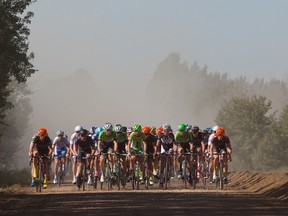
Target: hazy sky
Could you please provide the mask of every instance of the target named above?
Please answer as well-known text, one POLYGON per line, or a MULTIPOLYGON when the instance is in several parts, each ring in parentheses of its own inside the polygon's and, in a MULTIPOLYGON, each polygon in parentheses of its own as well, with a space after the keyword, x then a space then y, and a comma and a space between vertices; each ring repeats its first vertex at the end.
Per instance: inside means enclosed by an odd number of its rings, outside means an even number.
POLYGON ((150 78, 158 63, 162 60, 171 52, 178 52, 190 66, 195 60, 202 66, 207 64, 210 72, 218 71, 222 73, 227 72, 232 77, 243 75, 253 79, 257 76, 267 78, 286 79, 288 72, 288 30, 287 26, 288 18, 288 1, 284 0, 218 0, 202 1, 184 0, 121 0, 117 1, 101 0, 39 0, 28 8, 35 13, 31 26, 30 49, 37 54, 33 64, 40 70, 37 76, 50 78, 72 73, 79 69, 85 69, 105 82, 113 76, 121 77, 142 83, 150 78))
MULTIPOLYGON (((227 72, 231 78, 243 75, 252 80, 257 77, 283 79, 288 80, 288 30, 287 26, 288 16, 288 1, 284 0, 241 0, 237 1, 225 0, 210 1, 176 0, 117 0, 112 1, 82 0, 39 0, 28 8, 36 14, 32 19, 30 40, 30 50, 35 53, 34 66, 40 71, 29 80, 33 91, 32 102, 34 111, 31 120, 37 129, 41 125, 54 126, 56 120, 63 117, 63 110, 56 107, 67 106, 68 115, 84 109, 73 104, 62 104, 61 98, 65 98, 74 91, 99 91, 103 100, 100 104, 98 98, 94 98, 89 105, 98 109, 97 117, 92 118, 89 124, 95 119, 101 122, 110 121, 124 121, 136 111, 141 114, 134 114, 139 120, 148 119, 144 114, 146 109, 135 108, 145 91, 144 90, 156 69, 158 64, 172 52, 180 53, 182 60, 191 65, 196 60, 201 67, 207 64, 209 72, 227 72), (73 83, 64 82, 78 70, 84 70, 90 73, 94 78, 95 87, 87 89, 87 85, 77 86, 73 83), (71 92, 65 88, 66 94, 60 90, 48 91, 56 86, 47 87, 47 80, 58 80, 56 87, 67 85, 71 86, 71 92), (51 107, 42 102, 43 97, 51 99, 51 107), (134 105, 133 109, 127 109, 134 105), (111 108, 111 101, 114 102, 111 108)), ((68 124, 66 120, 61 122, 71 129, 80 121, 76 119, 68 124)), ((53 127, 55 131, 63 125, 53 127)))

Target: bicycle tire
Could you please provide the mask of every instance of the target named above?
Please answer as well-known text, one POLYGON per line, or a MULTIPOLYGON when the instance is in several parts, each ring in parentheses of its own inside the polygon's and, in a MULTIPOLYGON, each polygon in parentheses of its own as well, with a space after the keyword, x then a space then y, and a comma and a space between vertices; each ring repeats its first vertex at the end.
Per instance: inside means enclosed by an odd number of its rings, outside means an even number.
POLYGON ((43 183, 43 178, 42 167, 42 163, 40 160, 39 162, 38 177, 38 187, 39 185, 38 191, 41 192, 42 191, 43 183))
POLYGON ((223 190, 224 185, 223 174, 223 162, 221 157, 221 161, 219 157, 219 159, 219 186, 220 190, 223 190))
POLYGON ((187 164, 186 157, 184 157, 184 160, 182 162, 182 168, 183 176, 184 188, 187 189, 187 164))
POLYGON ((166 155, 166 161, 164 173, 165 175, 164 176, 165 188, 167 191, 168 186, 169 176, 169 157, 170 156, 166 155))
POLYGON ((148 160, 147 162, 148 158, 146 158, 145 167, 145 189, 148 190, 148 185, 149 183, 148 184, 149 179, 148 174, 148 160))

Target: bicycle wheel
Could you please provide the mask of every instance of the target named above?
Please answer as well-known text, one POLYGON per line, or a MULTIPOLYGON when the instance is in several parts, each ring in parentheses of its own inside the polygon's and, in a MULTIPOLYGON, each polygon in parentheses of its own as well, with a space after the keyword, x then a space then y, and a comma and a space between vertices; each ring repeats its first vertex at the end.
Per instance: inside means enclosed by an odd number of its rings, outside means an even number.
POLYGON ((87 177, 86 162, 85 160, 83 164, 83 168, 82 173, 83 171, 82 176, 82 182, 81 180, 82 184, 82 190, 85 191, 86 184, 85 186, 85 184, 87 177))
POLYGON ((43 183, 43 179, 42 166, 42 162, 40 162, 38 169, 38 191, 41 192, 42 191, 43 183))
POLYGON ((61 183, 62 169, 62 164, 59 160, 58 169, 57 177, 58 185, 59 187, 61 183))
POLYGON ((120 157, 118 155, 117 158, 117 182, 118 190, 120 190, 121 182, 122 174, 120 161, 120 157))
POLYGON ((197 188, 196 187, 197 181, 197 161, 192 160, 194 161, 193 162, 190 177, 192 181, 192 183, 191 181, 193 189, 197 188))
POLYGON ((148 174, 148 164, 147 160, 148 160, 146 157, 145 168, 145 189, 148 190, 149 179, 148 174))
POLYGON ((165 188, 167 191, 168 186, 169 176, 169 157, 170 156, 166 155, 166 161, 164 173, 164 178, 165 188))
POLYGON ((137 158, 136 165, 136 176, 135 174, 136 178, 136 189, 139 190, 140 188, 140 171, 139 162, 137 158))
POLYGON ((183 171, 182 175, 183 175, 184 188, 187 189, 187 166, 186 162, 187 164, 186 157, 184 157, 184 160, 182 162, 182 173, 183 171))
POLYGON ((158 181, 159 189, 162 189, 163 187, 163 185, 161 181, 163 175, 162 170, 162 162, 161 155, 159 155, 158 170, 158 181))
POLYGON ((219 158, 219 184, 220 190, 223 190, 224 185, 223 176, 223 164, 222 159, 219 158))

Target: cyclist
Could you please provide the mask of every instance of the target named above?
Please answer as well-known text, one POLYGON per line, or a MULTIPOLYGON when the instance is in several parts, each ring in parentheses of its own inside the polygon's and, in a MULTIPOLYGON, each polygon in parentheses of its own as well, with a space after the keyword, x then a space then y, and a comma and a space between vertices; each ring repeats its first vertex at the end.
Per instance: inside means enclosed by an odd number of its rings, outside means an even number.
MULTIPOLYGON (((33 164, 31 172, 32 177, 32 181, 31 186, 34 186, 34 178, 36 178, 36 171, 34 170, 36 167, 36 161, 34 157, 37 156, 44 156, 49 157, 52 153, 52 145, 51 140, 48 135, 46 128, 39 128, 38 133, 34 135, 30 144, 29 149, 29 157, 32 158, 32 164, 33 164)), ((43 163, 44 163, 44 167, 43 171, 44 175, 43 189, 46 189, 48 185, 47 186, 48 170, 48 164, 49 162, 47 158, 44 158, 43 163)))
POLYGON ((198 160, 197 167, 197 177, 200 178, 200 170, 201 172, 200 164, 202 164, 203 156, 205 150, 205 146, 204 141, 202 134, 199 130, 200 130, 198 126, 194 125, 193 125, 191 129, 192 133, 192 139, 193 147, 192 151, 198 153, 197 156, 197 162, 198 160))
POLYGON ((126 167, 127 167, 126 160, 126 151, 128 143, 128 138, 126 134, 126 132, 121 125, 119 125, 115 127, 116 137, 118 148, 117 154, 118 152, 120 155, 120 159, 122 174, 123 177, 127 175, 126 174, 125 172, 127 172, 126 167))
MULTIPOLYGON (((157 149, 160 149, 161 157, 161 173, 163 173, 166 160, 166 156, 168 156, 164 154, 174 154, 174 153, 177 149, 177 147, 173 133, 171 133, 172 130, 170 124, 165 124, 161 127, 163 128, 163 132, 158 136, 157 143, 157 149)), ((171 173, 170 174, 171 177, 174 177, 174 159, 175 158, 171 157, 169 159, 171 169, 170 170, 171 173)), ((163 175, 160 175, 160 182, 163 183, 163 175)))
POLYGON ((127 127, 126 134, 129 139, 131 133, 133 132, 133 128, 131 127, 127 127))
POLYGON ((74 151, 75 155, 77 158, 77 165, 76 178, 79 183, 82 171, 82 158, 85 157, 87 158, 86 163, 87 168, 88 180, 87 184, 92 184, 92 182, 90 170, 91 162, 91 155, 94 155, 94 143, 92 139, 89 135, 89 131, 85 129, 83 129, 79 132, 80 136, 79 139, 76 140, 74 147, 74 151))
MULTIPOLYGON (((177 167, 178 171, 178 179, 182 178, 182 158, 183 154, 190 152, 193 149, 192 136, 190 132, 186 131, 186 125, 184 124, 179 124, 178 126, 178 130, 175 135, 175 141, 177 145, 178 161, 177 167)), ((187 155, 187 167, 189 171, 191 167, 191 164, 190 155, 187 155)))
MULTIPOLYGON (((213 155, 213 148, 212 141, 215 136, 216 136, 216 131, 219 127, 220 126, 216 125, 212 128, 212 132, 208 139, 208 145, 207 149, 208 151, 208 155, 209 159, 212 159, 213 155)), ((210 180, 211 185, 214 181, 213 182, 213 177, 214 163, 213 165, 214 160, 213 159, 211 164, 210 162, 210 174, 209 172, 210 180)))
MULTIPOLYGON (((115 131, 113 131, 113 125, 110 123, 106 123, 104 126, 104 130, 99 134, 98 141, 98 151, 100 155, 100 165, 101 173, 100 182, 104 182, 105 159, 106 159, 104 154, 108 154, 108 157, 110 166, 110 170, 113 170, 114 162, 114 158, 112 154, 112 153, 117 152, 117 139, 115 131)), ((114 175, 112 171, 111 174, 111 178, 114 178, 114 175)))
POLYGON ((146 151, 145 151, 147 159, 149 181, 149 185, 152 186, 153 186, 154 182, 153 181, 153 159, 157 151, 156 150, 156 146, 157 138, 149 132, 151 131, 151 130, 149 126, 145 126, 142 128, 142 132, 143 132, 145 136, 144 140, 147 146, 146 147, 146 151))
POLYGON ((96 178, 100 178, 101 174, 100 168, 99 165, 100 164, 99 157, 98 147, 99 135, 104 129, 103 127, 96 127, 94 131, 94 135, 92 137, 93 140, 95 145, 95 149, 94 162, 94 174, 96 178))
POLYGON ((74 145, 76 141, 80 136, 80 131, 83 130, 83 127, 79 125, 74 128, 74 133, 71 135, 70 140, 70 158, 72 158, 72 170, 73 178, 72 183, 75 184, 76 184, 76 175, 77 165, 76 152, 74 152, 74 145))
MULTIPOLYGON (((128 155, 131 155, 130 162, 130 175, 133 175, 133 168, 135 164, 136 158, 135 154, 140 154, 139 159, 140 168, 142 172, 143 175, 144 174, 143 154, 143 152, 147 152, 146 151, 147 146, 145 140, 144 142, 145 136, 143 132, 141 132, 141 125, 137 124, 136 123, 133 127, 133 131, 130 135, 128 143, 128 155)), ((143 176, 139 178, 141 178, 141 184, 145 183, 144 182, 143 180, 143 176)))
POLYGON ((57 136, 54 138, 52 146, 52 151, 54 155, 54 178, 53 183, 55 184, 57 183, 58 167, 59 161, 59 157, 60 155, 61 159, 63 167, 60 168, 64 171, 62 172, 65 173, 66 154, 68 157, 69 149, 69 143, 68 139, 64 136, 64 131, 61 130, 56 132, 57 136))
POLYGON ((228 169, 227 158, 227 154, 231 155, 232 151, 230 140, 228 136, 226 134, 225 136, 225 131, 223 127, 219 127, 216 131, 216 136, 213 138, 212 143, 213 148, 214 164, 213 180, 215 181, 217 179, 216 172, 218 169, 218 153, 223 153, 223 171, 224 183, 228 183, 227 177, 228 169))

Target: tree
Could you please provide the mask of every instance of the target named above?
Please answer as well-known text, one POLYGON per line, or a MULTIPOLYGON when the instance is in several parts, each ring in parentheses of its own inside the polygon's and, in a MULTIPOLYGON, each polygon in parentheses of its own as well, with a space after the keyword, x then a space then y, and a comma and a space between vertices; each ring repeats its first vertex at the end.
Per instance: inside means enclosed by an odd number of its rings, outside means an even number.
POLYGON ((28 77, 35 73, 36 71, 30 61, 34 58, 34 53, 28 53, 29 44, 27 40, 30 33, 30 31, 26 25, 31 23, 30 19, 34 16, 32 12, 25 12, 26 8, 34 1, 30 0, 0 0, 0 70, 0 124, 5 124, 5 111, 13 107, 13 105, 8 99, 9 95, 15 90, 8 87, 11 82, 16 81, 19 83, 25 83, 28 77))
POLYGON ((279 146, 279 139, 277 139, 277 132, 273 126, 275 123, 274 114, 268 115, 268 112, 271 108, 271 101, 263 96, 252 96, 251 98, 247 97, 235 97, 228 101, 220 110, 216 119, 217 124, 224 126, 227 133, 230 137, 236 161, 236 167, 239 169, 248 169, 269 170, 279 162, 276 152, 271 150, 276 150, 279 146))

